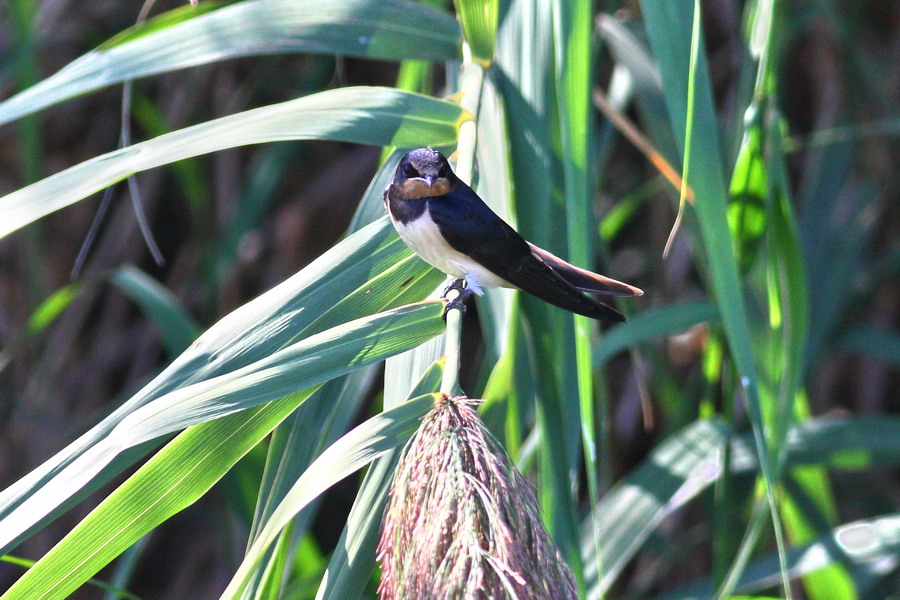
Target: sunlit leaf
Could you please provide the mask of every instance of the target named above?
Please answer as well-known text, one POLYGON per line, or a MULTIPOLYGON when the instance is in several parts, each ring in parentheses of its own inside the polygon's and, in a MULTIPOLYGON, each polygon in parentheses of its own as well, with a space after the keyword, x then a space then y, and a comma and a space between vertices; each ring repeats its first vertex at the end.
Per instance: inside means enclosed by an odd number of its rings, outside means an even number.
POLYGON ((241 56, 294 53, 330 54, 394 60, 413 58, 448 60, 459 55, 459 26, 451 15, 421 4, 404 0, 334 0, 324 3, 313 0, 248 0, 213 10, 188 8, 179 8, 120 34, 99 48, 79 58, 54 75, 0 104, 0 123, 11 121, 61 101, 128 80, 241 56))

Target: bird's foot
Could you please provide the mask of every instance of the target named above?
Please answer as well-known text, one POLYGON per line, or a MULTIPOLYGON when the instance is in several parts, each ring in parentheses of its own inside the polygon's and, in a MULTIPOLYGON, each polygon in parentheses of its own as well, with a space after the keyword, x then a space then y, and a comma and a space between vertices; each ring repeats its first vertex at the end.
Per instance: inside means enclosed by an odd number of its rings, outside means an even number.
POLYGON ((458 293, 453 299, 449 300, 445 307, 442 317, 446 322, 449 311, 456 309, 463 313, 466 311, 465 301, 473 294, 473 290, 467 287, 464 279, 456 279, 443 290, 442 298, 446 299, 449 292, 456 290, 458 293))
POLYGON ((441 295, 441 299, 446 299, 448 295, 451 291, 457 291, 461 295, 467 288, 465 279, 461 278, 457 278, 445 287, 441 295))

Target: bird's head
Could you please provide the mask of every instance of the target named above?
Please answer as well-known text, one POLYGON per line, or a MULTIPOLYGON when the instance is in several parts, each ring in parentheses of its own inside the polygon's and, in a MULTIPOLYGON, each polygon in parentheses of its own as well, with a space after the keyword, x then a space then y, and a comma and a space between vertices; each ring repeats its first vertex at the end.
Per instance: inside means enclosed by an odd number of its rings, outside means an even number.
POLYGON ((396 170, 393 182, 394 189, 405 199, 412 199, 441 196, 451 191, 457 180, 455 175, 452 171, 446 158, 439 152, 430 148, 419 148, 408 153, 402 158, 396 170))

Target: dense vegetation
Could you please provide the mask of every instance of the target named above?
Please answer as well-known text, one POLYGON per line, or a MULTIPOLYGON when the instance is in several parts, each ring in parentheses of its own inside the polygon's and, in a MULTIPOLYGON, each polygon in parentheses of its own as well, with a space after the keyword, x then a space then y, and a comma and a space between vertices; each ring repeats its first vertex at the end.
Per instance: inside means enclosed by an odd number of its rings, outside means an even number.
POLYGON ((545 523, 583 598, 680 598, 749 595, 820 599, 885 598, 900 595, 900 503, 899 334, 900 5, 888 1, 604 2, 599 11, 581 0, 333 0, 264 0, 144 7, 128 3, 12 1, 0 12, 0 236, 0 542, 2 599, 83 597, 202 598, 349 598, 374 595, 380 578, 375 558, 387 490, 402 449, 440 390, 482 399, 478 414, 534 488, 545 523), (616 303, 629 322, 607 328, 510 291, 491 291, 464 314, 441 320, 444 277, 410 254, 384 217, 381 195, 402 151, 427 144, 453 154, 457 172, 528 239, 574 262, 640 286, 645 296, 616 303))

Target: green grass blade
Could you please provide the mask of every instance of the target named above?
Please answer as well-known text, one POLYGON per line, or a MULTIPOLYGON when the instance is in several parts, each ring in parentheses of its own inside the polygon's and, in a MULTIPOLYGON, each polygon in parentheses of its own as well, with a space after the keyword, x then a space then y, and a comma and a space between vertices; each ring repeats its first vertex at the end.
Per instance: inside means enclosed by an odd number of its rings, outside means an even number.
MULTIPOLYGON (((703 235, 703 241, 710 264, 712 285, 734 358, 749 390, 756 390, 756 377, 749 331, 749 323, 727 221, 725 200, 727 196, 719 147, 716 120, 705 60, 701 52, 698 61, 696 104, 697 117, 694 124, 692 151, 695 168, 696 180, 690 182, 697 198, 697 211, 703 235)), ((687 57, 690 53, 690 35, 693 10, 688 4, 663 2, 659 0, 645 0, 643 4, 650 38, 659 62, 671 119, 683 147, 686 116, 687 57)))
MULTIPOLYGON (((257 538, 259 532, 292 485, 319 454, 345 432, 366 396, 365 392, 370 387, 374 374, 374 368, 365 368, 327 382, 275 429, 270 440, 249 538, 251 541, 257 538)), ((316 514, 318 503, 314 503, 301 512, 281 534, 282 540, 271 546, 257 566, 244 593, 244 598, 278 597, 284 577, 284 568, 293 546, 292 541, 304 535, 316 514)))
POLYGON ((658 446, 645 461, 607 493, 593 512, 593 519, 597 519, 604 571, 599 579, 594 561, 588 559, 595 553, 592 518, 582 525, 582 550, 585 557, 586 575, 590 598, 600 597, 606 592, 646 539, 665 517, 701 492, 723 474, 722 451, 729 434, 729 428, 722 423, 714 421, 697 421, 658 446))
MULTIPOLYGON (((855 579, 863 590, 874 587, 877 582, 895 574, 900 561, 900 512, 837 526, 829 535, 820 537, 814 542, 790 551, 787 558, 791 576, 796 577, 815 572, 837 562, 843 562, 851 566, 855 579)), ((779 585, 781 578, 779 556, 769 555, 750 564, 737 584, 738 593, 752 593, 779 585)), ((716 591, 711 582, 707 581, 657 597, 657 600, 670 600, 711 597, 716 591)))
MULTIPOLYGON (((593 220, 593 197, 590 182, 592 115, 591 96, 592 74, 592 7, 589 3, 572 0, 557 0, 553 6, 555 76, 559 130, 561 137, 566 226, 567 230, 567 257, 574 265, 591 268, 593 233, 597 230, 593 220)), ((585 316, 573 315, 575 369, 580 426, 590 505, 595 506, 599 499, 596 426, 591 343, 592 321, 585 316)), ((602 549, 598 547, 593 559, 594 567, 600 570, 602 549)))
POLYGON ((122 266, 108 274, 109 281, 117 287, 139 306, 144 313, 154 324, 169 355, 176 356, 185 350, 201 332, 196 322, 185 311, 171 292, 145 273, 133 266, 122 266))
POLYGON ((499 0, 455 0, 456 9, 471 56, 471 60, 487 68, 493 60, 494 48, 500 4, 499 0))
MULTIPOLYGON (((769 196, 773 199, 768 256, 768 288, 770 323, 777 347, 782 350, 768 353, 771 365, 773 357, 780 356, 780 364, 768 378, 779 383, 776 392, 776 401, 769 426, 778 447, 793 420, 793 412, 803 419, 811 412, 805 395, 799 393, 804 371, 809 322, 805 267, 793 209, 786 160, 783 149, 782 131, 787 128, 780 118, 771 118, 766 137, 768 144, 766 171, 771 174, 769 196)), ((838 511, 826 472, 823 468, 807 467, 789 472, 798 489, 808 498, 811 510, 805 510, 793 492, 782 501, 785 528, 793 546, 811 541, 826 528, 838 524, 838 511)), ((835 564, 803 576, 803 585, 811 600, 853 600, 857 598, 852 579, 842 566, 835 564)))
MULTIPOLYGON (((785 463, 787 467, 811 465, 823 466, 836 470, 859 471, 877 468, 890 468, 900 466, 900 417, 883 415, 876 417, 857 416, 848 418, 828 417, 813 418, 796 424, 790 431, 787 438, 785 463)), ((732 446, 732 469, 738 473, 752 471, 758 468, 752 445, 752 440, 746 435, 735 439, 732 446)))
MULTIPOLYGON (((316 595, 316 600, 350 600, 360 597, 376 566, 376 551, 384 509, 400 452, 398 448, 376 460, 365 476, 339 540, 316 595)), ((425 370, 406 399, 412 398, 438 391, 442 381, 445 362, 443 358, 433 363, 425 370)), ((408 382, 407 373, 402 372, 403 382, 408 382)), ((398 374, 386 372, 385 378, 398 374)), ((420 351, 421 347, 409 353, 420 351)), ((393 357, 389 362, 400 357, 393 357)))
POLYGON ((649 309, 629 318, 627 327, 613 327, 594 345, 594 363, 597 368, 617 354, 640 343, 682 332, 699 323, 714 323, 718 321, 718 309, 714 304, 707 302, 687 302, 655 309, 649 309))
MULTIPOLYGON (((118 455, 134 447, 191 426, 227 416, 288 395, 409 349, 439 334, 445 326, 441 317, 445 302, 431 301, 402 307, 343 324, 286 347, 263 359, 227 374, 177 389, 140 407, 123 418, 109 434, 90 447, 67 467, 65 483, 72 492, 86 485, 118 455)), ((0 524, 2 535, 11 537, 38 521, 66 498, 54 485, 44 484, 26 502, 14 509, 0 524)))
POLYGON ((404 0, 334 0, 325 4, 314 0, 252 0, 237 3, 209 12, 192 9, 177 9, 124 32, 97 49, 81 57, 51 77, 0 104, 0 123, 6 123, 54 104, 116 83, 182 68, 250 55, 296 53, 330 54, 388 60, 417 59, 448 60, 459 56, 460 27, 451 15, 421 4, 404 0))
POLYGON ((312 393, 311 389, 283 399, 189 429, 177 437, 158 453, 94 510, 1 597, 5 600, 24 599, 45 600, 66 598, 98 571, 157 525, 196 501, 244 455, 312 393))
MULTIPOLYGON (((477 123, 476 161, 478 170, 475 186, 476 191, 492 210, 512 226, 516 227, 516 217, 512 191, 513 183, 511 173, 505 103, 496 83, 491 77, 485 77, 482 88, 477 123)), ((516 318, 511 315, 513 291, 503 288, 488 288, 479 305, 479 319, 488 354, 488 360, 497 361, 506 345, 510 318, 516 318)))
MULTIPOLYGON (((31 525, 9 519, 9 514, 34 494, 48 486, 56 486, 54 505, 45 507, 41 522, 55 510, 70 505, 77 490, 67 480, 68 466, 109 434, 124 418, 149 402, 175 389, 229 373, 265 358, 296 340, 324 330, 335 324, 403 303, 419 300, 432 291, 443 277, 426 267, 402 242, 387 219, 383 219, 341 242, 295 276, 225 317, 207 331, 165 370, 118 409, 74 442, 0 494, 0 548, 6 551, 31 529, 31 525)), ((118 471, 135 461, 151 448, 146 448, 136 454, 128 454, 118 471)), ((106 481, 119 471, 102 474, 106 481)))
POLYGON ((376 552, 381 529, 384 510, 399 457, 399 449, 395 449, 375 461, 366 473, 334 552, 330 560, 325 574, 317 591, 316 600, 354 600, 361 597, 376 568, 376 552))
POLYGON ((428 394, 402 404, 394 409, 373 417, 344 436, 327 449, 306 471, 288 493, 247 553, 231 582, 222 595, 222 599, 239 597, 256 562, 278 533, 298 511, 332 485, 389 451, 403 444, 414 432, 422 415, 430 409, 438 398, 438 394, 428 394))
POLYGON ((0 198, 0 238, 43 216, 76 202, 135 173, 190 157, 244 145, 296 139, 327 139, 377 145, 407 146, 448 144, 455 140, 460 123, 465 120, 464 111, 454 103, 391 89, 374 87, 337 89, 224 117, 177 131, 99 156, 0 198))
MULTIPOLYGON (((504 99, 509 139, 511 173, 514 182, 517 229, 526 239, 552 252, 565 256, 567 248, 566 231, 561 227, 547 227, 548 222, 564 222, 565 209, 554 194, 564 192, 555 166, 553 124, 557 118, 556 93, 554 82, 552 37, 546 33, 553 30, 552 4, 533 0, 517 0, 510 3, 499 25, 496 47, 496 63, 491 72, 504 99)), ((541 475, 538 479, 538 497, 547 516, 548 528, 577 579, 581 580, 581 572, 576 510, 572 482, 576 479, 582 446, 578 402, 578 374, 570 357, 574 352, 573 320, 564 312, 527 295, 521 295, 521 307, 529 323, 530 347, 539 376, 534 379, 540 404, 541 452, 540 459, 541 475)))
POLYGON ((773 495, 776 475, 771 452, 777 455, 778 449, 769 448, 765 435, 761 402, 750 332, 750 323, 727 219, 727 193, 720 150, 717 119, 701 37, 697 37, 696 72, 690 73, 688 67, 694 37, 688 32, 697 29, 694 8, 687 3, 644 0, 642 4, 648 32, 660 69, 670 117, 678 141, 684 148, 687 117, 688 82, 692 82, 695 114, 691 143, 691 158, 695 175, 687 180, 696 197, 696 208, 705 255, 708 261, 710 282, 719 309, 732 357, 738 373, 754 431, 769 503, 775 525, 775 533, 780 545, 781 531, 773 495))

